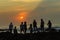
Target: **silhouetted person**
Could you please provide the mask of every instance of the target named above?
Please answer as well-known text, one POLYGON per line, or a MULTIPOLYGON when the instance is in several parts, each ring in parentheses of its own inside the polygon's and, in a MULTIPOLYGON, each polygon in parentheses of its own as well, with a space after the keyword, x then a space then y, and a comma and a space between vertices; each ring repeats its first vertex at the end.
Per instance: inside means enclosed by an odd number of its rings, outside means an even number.
POLYGON ((12 21, 9 26, 9 32, 12 33, 13 27, 12 21))
POLYGON ((24 22, 24 33, 26 33, 27 29, 27 24, 28 23, 24 22))
POLYGON ((41 31, 44 31, 44 23, 43 19, 41 19, 41 23, 40 28, 41 26, 41 31))
POLYGON ((20 27, 20 32, 24 31, 24 25, 22 21, 20 27))
POLYGON ((30 24, 29 31, 30 29, 30 33, 32 33, 32 24, 30 24))
POLYGON ((33 22, 33 27, 34 31, 37 31, 37 23, 35 19, 33 22))
POLYGON ((50 30, 52 26, 52 24, 50 20, 49 19, 47 26, 48 24, 48 29, 50 30))
POLYGON ((17 34, 17 30, 15 25, 14 32, 15 36, 17 34))

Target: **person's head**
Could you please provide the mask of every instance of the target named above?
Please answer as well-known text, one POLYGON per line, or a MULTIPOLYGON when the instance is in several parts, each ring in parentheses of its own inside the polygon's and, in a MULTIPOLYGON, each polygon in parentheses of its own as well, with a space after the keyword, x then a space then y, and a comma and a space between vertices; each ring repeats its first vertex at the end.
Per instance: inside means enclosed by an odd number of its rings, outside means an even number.
POLYGON ((50 19, 49 22, 51 22, 50 19))
POLYGON ((26 24, 26 21, 23 23, 26 24))
POLYGON ((12 25, 12 21, 10 24, 12 25))
POLYGON ((16 25, 15 28, 16 30, 16 25))
POLYGON ((43 21, 43 19, 40 20, 43 21))
POLYGON ((36 22, 35 18, 33 22, 36 22))
POLYGON ((32 26, 32 24, 29 25, 32 26))
POLYGON ((36 21, 35 18, 34 21, 36 21))
POLYGON ((20 23, 23 24, 23 22, 20 23))

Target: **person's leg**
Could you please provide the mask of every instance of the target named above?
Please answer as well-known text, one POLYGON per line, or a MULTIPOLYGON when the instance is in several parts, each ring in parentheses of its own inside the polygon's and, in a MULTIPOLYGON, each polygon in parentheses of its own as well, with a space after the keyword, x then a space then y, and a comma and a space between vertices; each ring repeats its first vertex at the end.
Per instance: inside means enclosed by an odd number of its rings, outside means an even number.
POLYGON ((10 33, 12 33, 12 29, 10 29, 10 33))
POLYGON ((36 31, 38 31, 37 26, 36 27, 36 31))
POLYGON ((26 28, 24 31, 25 35, 26 33, 26 28))
POLYGON ((35 31, 35 26, 34 28, 34 33, 35 31))
POLYGON ((22 30, 22 28, 20 31, 21 34, 22 30))

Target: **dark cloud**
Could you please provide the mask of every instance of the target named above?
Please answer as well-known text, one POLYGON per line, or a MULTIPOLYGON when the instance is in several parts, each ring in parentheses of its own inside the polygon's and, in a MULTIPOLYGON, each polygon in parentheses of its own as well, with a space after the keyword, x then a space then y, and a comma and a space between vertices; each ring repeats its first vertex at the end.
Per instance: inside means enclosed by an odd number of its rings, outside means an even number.
POLYGON ((48 19, 49 21, 50 19, 53 23, 54 24, 60 24, 59 19, 60 21, 59 16, 60 18, 60 1, 58 0, 46 0, 38 6, 34 11, 32 11, 30 15, 32 15, 34 17, 32 18, 37 17, 36 19, 39 21, 38 19, 39 19, 43 18, 47 24, 48 19))

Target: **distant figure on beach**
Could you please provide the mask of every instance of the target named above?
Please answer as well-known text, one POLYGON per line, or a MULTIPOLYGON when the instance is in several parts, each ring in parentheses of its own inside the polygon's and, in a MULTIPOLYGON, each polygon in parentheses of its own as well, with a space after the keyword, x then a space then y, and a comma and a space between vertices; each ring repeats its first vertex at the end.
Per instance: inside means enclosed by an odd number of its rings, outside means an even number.
POLYGON ((15 25, 14 32, 15 36, 17 34, 17 30, 15 25))
POLYGON ((32 24, 30 24, 29 31, 30 29, 30 33, 32 33, 32 24))
POLYGON ((24 33, 26 33, 27 29, 27 22, 25 20, 24 25, 24 33))
POLYGON ((33 22, 33 27, 34 31, 37 31, 37 23, 35 19, 33 22))
POLYGON ((50 30, 52 26, 52 24, 50 20, 49 19, 47 26, 48 24, 48 29, 50 30))
POLYGON ((43 19, 41 19, 41 23, 40 28, 41 26, 41 31, 44 31, 44 23, 43 19))
POLYGON ((23 22, 21 22, 20 27, 20 32, 21 34, 23 30, 24 32, 24 26, 23 22))
POLYGON ((12 33, 13 27, 12 21, 9 26, 9 32, 12 33))

